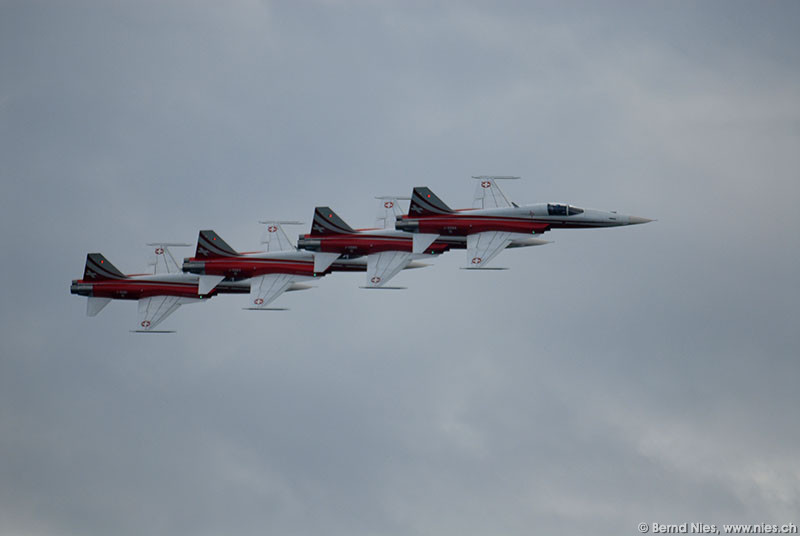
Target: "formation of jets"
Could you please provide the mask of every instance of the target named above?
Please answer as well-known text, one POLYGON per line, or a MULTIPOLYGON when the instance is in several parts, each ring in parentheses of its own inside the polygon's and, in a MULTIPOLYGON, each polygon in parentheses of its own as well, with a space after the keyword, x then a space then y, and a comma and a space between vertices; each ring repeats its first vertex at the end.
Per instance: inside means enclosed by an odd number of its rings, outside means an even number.
POLYGON ((545 203, 521 206, 508 200, 496 182, 519 177, 478 176, 472 208, 453 210, 427 187, 414 187, 411 198, 379 197, 380 207, 375 229, 353 229, 329 207, 315 207, 310 233, 300 235, 295 246, 283 230, 284 225, 302 223, 293 221, 261 221, 265 226, 264 251, 253 253, 238 252, 212 230, 200 230, 194 256, 178 262, 169 248, 192 245, 179 243, 153 243, 152 273, 124 275, 100 253, 88 253, 83 278, 72 281, 71 293, 88 297, 87 316, 95 316, 113 299, 138 300, 138 321, 135 332, 166 332, 154 329, 181 305, 201 302, 219 294, 248 294, 250 310, 283 310, 269 307, 284 292, 310 288, 309 282, 333 272, 366 272, 365 289, 399 289, 386 284, 402 270, 428 266, 418 261, 456 249, 466 249, 466 269, 479 270, 504 269, 487 266, 503 249, 548 244, 539 237, 553 229, 611 227, 647 223, 650 219, 556 203, 545 203), (410 199, 409 212, 404 214, 399 203, 410 199))

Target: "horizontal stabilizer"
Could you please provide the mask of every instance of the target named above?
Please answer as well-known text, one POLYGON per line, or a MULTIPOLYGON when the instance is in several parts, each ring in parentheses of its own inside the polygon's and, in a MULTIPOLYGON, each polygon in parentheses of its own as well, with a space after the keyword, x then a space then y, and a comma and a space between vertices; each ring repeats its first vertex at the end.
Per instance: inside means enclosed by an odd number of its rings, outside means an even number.
POLYGON ((112 300, 111 298, 89 297, 87 299, 87 307, 86 314, 91 317, 96 316, 103 308, 109 304, 112 300))
POLYGON ((314 273, 322 273, 326 271, 331 265, 334 262, 339 258, 340 254, 338 253, 316 252, 314 255, 314 273))
POLYGON ((198 295, 204 295, 209 294, 224 278, 224 276, 210 275, 200 275, 198 285, 198 295))
POLYGON ((412 252, 416 254, 424 253, 436 240, 440 236, 436 234, 414 233, 413 238, 412 252))

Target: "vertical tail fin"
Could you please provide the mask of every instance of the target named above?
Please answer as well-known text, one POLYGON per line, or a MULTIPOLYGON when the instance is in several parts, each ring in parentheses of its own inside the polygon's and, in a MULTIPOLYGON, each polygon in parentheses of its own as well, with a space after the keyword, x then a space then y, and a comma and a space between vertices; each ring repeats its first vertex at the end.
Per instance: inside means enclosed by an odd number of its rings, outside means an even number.
POLYGON ((220 237, 212 230, 201 230, 199 233, 197 247, 195 256, 199 258, 202 257, 208 258, 223 257, 235 257, 240 255, 232 248, 220 237))
POLYGON ((182 271, 180 266, 170 250, 169 247, 190 247, 192 244, 184 243, 155 242, 146 244, 146 245, 152 248, 150 257, 148 264, 154 267, 154 274, 180 273, 182 271))
POLYGON ((407 200, 411 199, 407 197, 391 196, 380 196, 375 198, 379 200, 379 209, 376 217, 375 226, 379 228, 390 229, 394 229, 396 219, 403 215, 403 211, 398 200, 407 200))
POLYGON ((124 279, 128 277, 123 274, 100 253, 88 253, 86 261, 83 280, 107 280, 124 279))
POLYGON ((427 187, 414 187, 409 210, 409 217, 413 218, 418 216, 441 215, 455 212, 449 207, 427 187))
POLYGON ((267 252, 284 251, 292 251, 297 250, 295 246, 288 238, 282 226, 285 225, 299 225, 303 222, 295 221, 265 220, 258 222, 265 225, 264 233, 262 234, 261 243, 264 245, 267 252))
POLYGON ((499 180, 515 180, 521 178, 514 176, 473 176, 472 178, 477 180, 473 203, 473 208, 481 209, 496 208, 504 208, 514 206, 512 202, 504 195, 497 182, 499 180))
POLYGON ((319 235, 340 234, 349 234, 357 232, 346 223, 329 207, 317 207, 316 206, 310 235, 315 236, 319 235))

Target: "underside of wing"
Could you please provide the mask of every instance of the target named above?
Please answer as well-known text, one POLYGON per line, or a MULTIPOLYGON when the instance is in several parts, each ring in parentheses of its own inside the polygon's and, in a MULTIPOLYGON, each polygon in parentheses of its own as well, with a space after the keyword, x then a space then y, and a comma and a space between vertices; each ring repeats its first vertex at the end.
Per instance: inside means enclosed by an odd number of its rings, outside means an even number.
POLYGON ((175 296, 155 296, 148 298, 138 300, 138 320, 137 331, 148 331, 152 330, 157 326, 180 306, 182 302, 182 298, 175 296))
POLYGON ((250 279, 250 302, 248 308, 255 309, 266 309, 268 305, 289 289, 298 279, 311 279, 309 278, 303 278, 290 274, 268 274, 250 279))
POLYGON ((96 316, 103 308, 109 304, 112 300, 108 298, 88 297, 87 302, 87 307, 86 312, 87 316, 96 316))
POLYGON ((506 232, 490 231, 468 235, 467 238, 467 268, 481 268, 488 264, 491 260, 510 244, 516 234, 506 232))
POLYGON ((379 288, 384 285, 407 265, 411 259, 412 253, 403 251, 386 251, 374 254, 367 255, 367 263, 366 286, 370 288, 379 288))

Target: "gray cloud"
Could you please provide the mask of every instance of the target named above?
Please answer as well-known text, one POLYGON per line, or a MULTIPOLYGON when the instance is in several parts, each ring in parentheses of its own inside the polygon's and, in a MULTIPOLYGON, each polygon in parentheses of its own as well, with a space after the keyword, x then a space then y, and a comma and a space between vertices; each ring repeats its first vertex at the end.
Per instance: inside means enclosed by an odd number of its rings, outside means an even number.
POLYGON ((10 2, 0 7, 0 219, 6 240, 5 293, 0 318, 0 532, 46 534, 264 534, 464 534, 553 532, 634 533, 639 522, 798 522, 800 469, 796 420, 798 334, 797 145, 800 120, 796 6, 788 3, 595 4, 327 2, 263 3, 242 1, 231 5, 10 2), (145 264, 144 243, 159 239, 193 241, 199 228, 214 228, 237 249, 256 249, 262 216, 309 220, 314 204, 330 205, 355 227, 372 224, 374 194, 408 194, 412 186, 427 184, 452 206, 469 206, 473 173, 522 174, 505 192, 518 203, 558 200, 659 218, 657 223, 626 229, 553 234, 554 245, 503 253, 506 272, 464 273, 458 251, 399 277, 407 292, 360 292, 357 273, 325 277, 314 290, 280 297, 287 314, 248 314, 236 296, 182 309, 168 320, 176 336, 133 336, 134 304, 113 303, 96 318, 84 318, 84 302, 66 292, 89 251, 101 251, 124 272, 138 272, 145 264))

